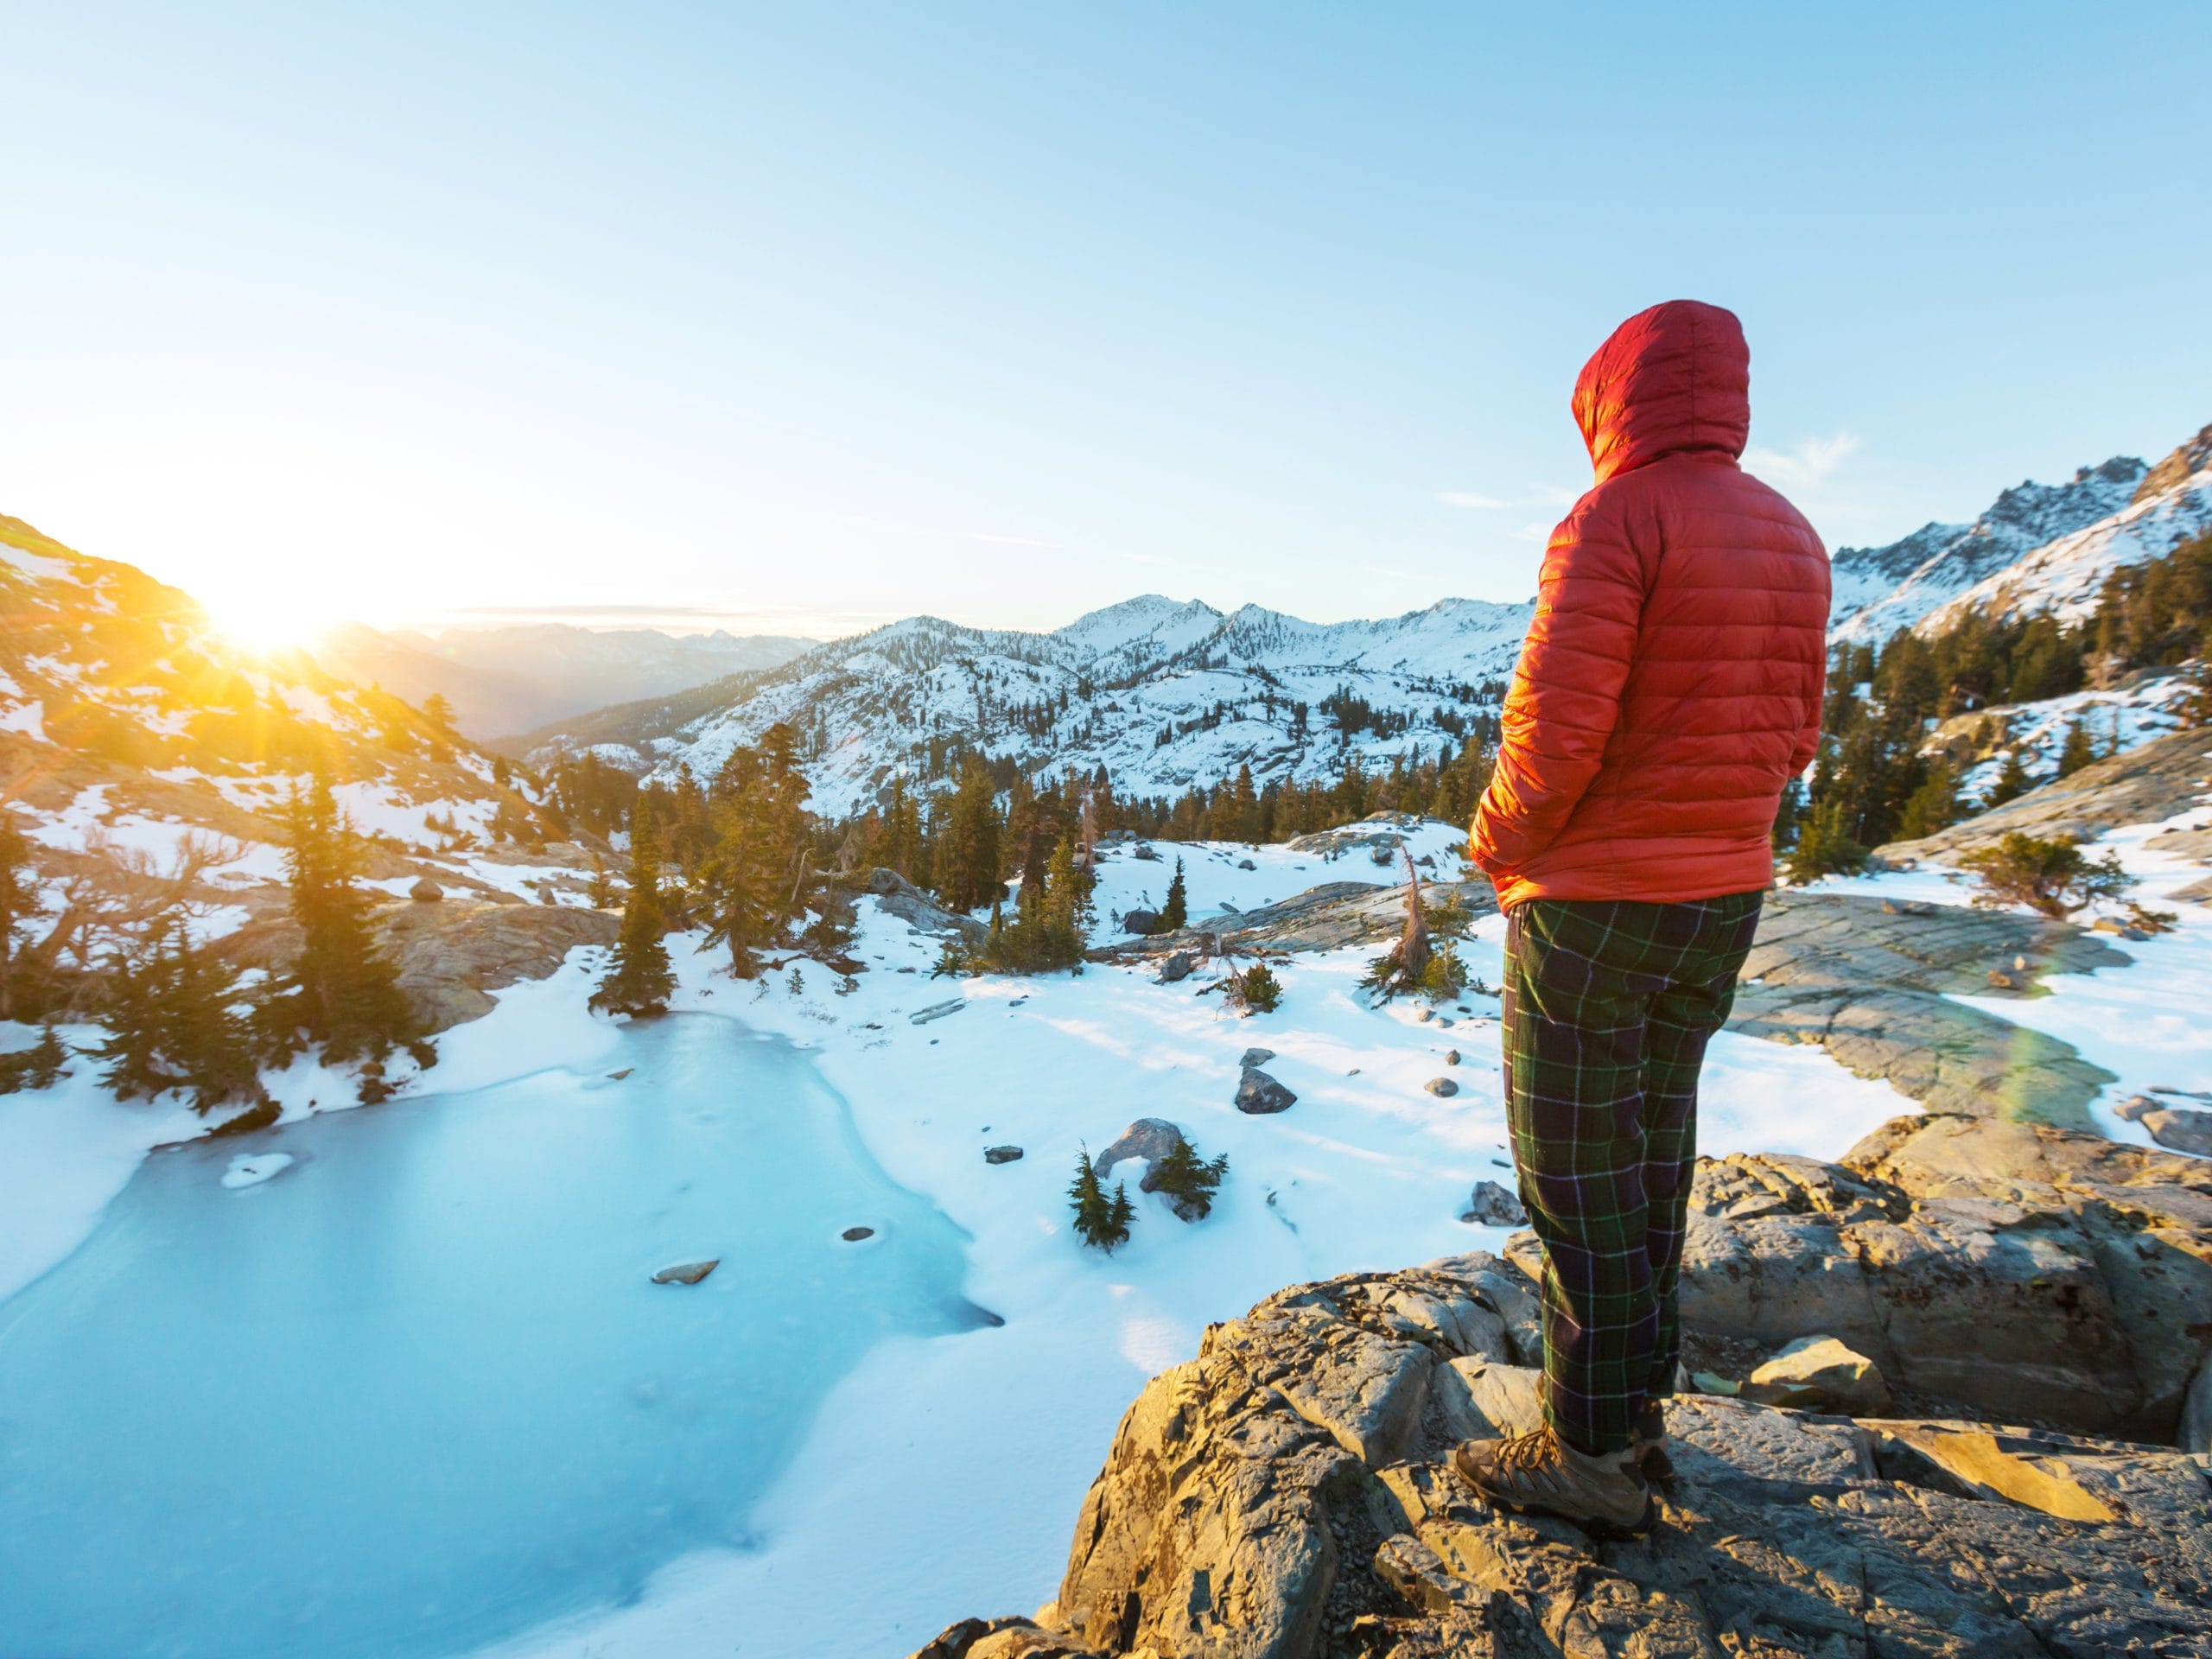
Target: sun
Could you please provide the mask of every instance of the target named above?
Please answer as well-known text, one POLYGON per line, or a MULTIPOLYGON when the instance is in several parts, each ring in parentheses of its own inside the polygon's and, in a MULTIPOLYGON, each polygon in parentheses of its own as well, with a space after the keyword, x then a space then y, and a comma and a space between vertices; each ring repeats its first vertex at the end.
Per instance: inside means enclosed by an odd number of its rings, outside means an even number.
POLYGON ((338 620, 327 607, 316 602, 315 595, 278 589, 262 593, 226 594, 209 605, 210 615, 217 628, 232 643, 252 653, 264 655, 310 645, 338 620))

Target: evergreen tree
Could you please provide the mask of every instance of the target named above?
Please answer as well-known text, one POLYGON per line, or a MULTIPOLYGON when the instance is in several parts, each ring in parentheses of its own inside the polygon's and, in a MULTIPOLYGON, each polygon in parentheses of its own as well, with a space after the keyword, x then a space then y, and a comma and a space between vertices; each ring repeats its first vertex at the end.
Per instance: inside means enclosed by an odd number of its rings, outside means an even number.
POLYGON ((702 875, 712 914, 708 943, 727 944, 735 976, 750 979, 757 970, 755 952, 783 943, 804 905, 811 842, 804 805, 810 790, 799 761, 798 733, 780 721, 765 732, 760 747, 735 748, 717 773, 713 797, 713 840, 702 875))
POLYGON ((1901 813, 1897 831, 1899 839, 1912 840, 1931 835, 1955 823, 1961 815, 1961 805, 1957 798, 1957 775, 1948 762, 1938 762, 1929 766, 1924 781, 1906 800, 1901 813))
POLYGON ((1213 1198, 1229 1167, 1225 1154, 1206 1162, 1186 1141, 1179 1141, 1162 1159, 1155 1173, 1157 1189, 1166 1194, 1178 1214, 1188 1222, 1203 1218, 1210 1213, 1213 1198))
POLYGON ((0 1020, 18 1018, 27 988, 20 983, 21 947, 27 922, 37 911, 37 897, 29 843, 21 832, 15 812, 0 808, 0 1020))
POLYGON ((193 1109, 202 1114, 229 1100, 264 1098, 251 1027, 238 1007, 240 970, 191 940, 181 921, 172 921, 137 961, 118 960, 108 977, 111 1001, 104 1019, 110 1035, 92 1051, 109 1064, 102 1081, 120 1098, 153 1097, 172 1090, 190 1096, 193 1109))
POLYGON ((0 1055, 0 1096, 27 1090, 38 1090, 51 1087, 60 1077, 71 1054, 51 1024, 42 1026, 39 1039, 31 1048, 0 1055))
POLYGON ((434 692, 422 704, 423 714, 431 727, 442 733, 451 734, 454 730, 455 714, 450 701, 441 693, 434 692))
POLYGON ((938 893, 950 907, 969 911, 1001 894, 999 818, 993 779, 979 757, 970 754, 966 760, 932 861, 938 893))
POLYGON ((359 886, 359 842, 337 807, 327 774, 317 770, 305 791, 296 790, 287 807, 287 869, 291 912, 303 935, 297 958, 263 1009, 263 1019, 280 1053, 289 1051, 300 1036, 321 1047, 327 1059, 340 1062, 365 1058, 378 1061, 396 1046, 419 1042, 419 1026, 397 982, 397 967, 377 946, 369 925, 370 899, 359 886))
POLYGON ((2034 786, 2018 748, 2010 749, 1994 780, 1980 803, 1980 810, 1986 811, 2018 798, 2034 786))
POLYGON ((1156 931, 1167 932, 1183 928, 1188 922, 1187 894, 1183 861, 1179 857, 1176 861, 1174 873, 1168 887, 1166 896, 1160 913, 1160 921, 1156 931))
POLYGON ((1086 1148, 1079 1151, 1075 1177, 1069 1190, 1074 1229, 1085 1245, 1109 1252, 1128 1239, 1135 1207, 1127 1198, 1125 1183, 1118 1185, 1116 1197, 1108 1198, 1086 1148))
POLYGON ((590 1000, 590 1005, 613 1013, 649 1016, 664 1013, 677 982, 664 941, 667 928, 659 887, 659 862, 648 798, 641 796, 632 811, 629 887, 620 931, 607 969, 590 1000))
POLYGON ((1808 814, 1788 865, 1791 880, 1802 884, 1828 874, 1852 872, 1864 868, 1870 851, 1844 828, 1845 801, 1834 799, 1814 806, 1808 814))
POLYGON ((2088 725, 2085 720, 2076 718, 2069 726, 2057 760, 2056 776, 2060 779, 2069 777, 2097 759, 2088 725))
POLYGON ((1958 865, 1975 875, 1980 888, 1974 903, 1995 907, 2018 902, 2053 919, 2063 919, 2096 900, 2118 898, 2135 883, 2111 852, 2094 861, 2085 856, 2072 835, 2046 839, 2009 830, 1996 842, 1959 856, 1958 865))

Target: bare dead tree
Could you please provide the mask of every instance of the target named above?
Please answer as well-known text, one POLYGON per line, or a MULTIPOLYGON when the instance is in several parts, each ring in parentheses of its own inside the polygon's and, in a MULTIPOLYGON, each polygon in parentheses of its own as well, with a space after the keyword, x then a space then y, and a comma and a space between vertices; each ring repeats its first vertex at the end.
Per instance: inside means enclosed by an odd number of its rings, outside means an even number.
POLYGON ((220 902, 200 886, 207 871, 238 860, 245 850, 238 842, 193 833, 185 835, 165 861, 143 849, 122 846, 98 830, 87 836, 81 860, 50 888, 52 906, 27 919, 40 931, 14 951, 5 987, 0 994, 10 1004, 15 985, 48 978, 66 964, 89 973, 102 952, 137 945, 176 916, 203 917, 220 902))

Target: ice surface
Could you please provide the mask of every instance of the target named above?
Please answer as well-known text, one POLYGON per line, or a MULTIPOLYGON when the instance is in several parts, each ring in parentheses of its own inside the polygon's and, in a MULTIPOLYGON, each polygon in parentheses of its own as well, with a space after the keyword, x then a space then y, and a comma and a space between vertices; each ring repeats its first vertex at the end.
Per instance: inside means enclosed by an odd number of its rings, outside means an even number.
POLYGON ((962 1295, 963 1236, 949 1219, 885 1176, 861 1145, 843 1104, 791 1046, 715 1016, 683 1015, 622 1033, 603 1071, 549 1072, 485 1090, 317 1117, 256 1139, 171 1147, 151 1155, 81 1249, 0 1309, 0 1653, 123 1656, 448 1655, 576 1611, 627 1600, 654 1570, 693 1549, 749 1546, 748 1511, 798 1448, 823 1398, 880 1340, 973 1329, 983 1318, 962 1295), (696 1287, 654 1287, 649 1274, 665 1262, 712 1255, 723 1265, 696 1287), (289 1157, 283 1179, 226 1192, 224 1171, 269 1166, 289 1157), (875 1229, 867 1249, 839 1239, 855 1224, 875 1229))

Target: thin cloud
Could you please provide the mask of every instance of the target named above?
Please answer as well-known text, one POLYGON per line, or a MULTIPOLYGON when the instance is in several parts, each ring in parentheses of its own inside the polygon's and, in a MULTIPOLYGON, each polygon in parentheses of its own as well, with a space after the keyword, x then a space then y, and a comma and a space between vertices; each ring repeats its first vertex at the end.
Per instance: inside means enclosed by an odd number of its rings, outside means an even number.
POLYGON ((1554 485, 1531 484, 1523 495, 1516 498, 1498 497, 1472 491, 1439 491, 1434 497, 1439 502, 1455 508, 1478 510, 1496 510, 1572 505, 1580 496, 1580 491, 1554 485))
POLYGON ((1502 508, 1510 505, 1504 499, 1473 492, 1459 491, 1440 491, 1436 493, 1436 499, 1445 505, 1460 509, 1488 510, 1502 508))
POLYGON ((983 543, 1043 550, 1058 550, 1064 545, 1052 541, 1017 536, 979 531, 956 531, 951 533, 961 539, 983 543))
POLYGON ((1806 439, 1786 451, 1757 447, 1746 450, 1742 459, 1745 468, 1769 483, 1780 486, 1808 489, 1821 486, 1859 448, 1859 440, 1854 433, 1840 431, 1829 436, 1806 439))

